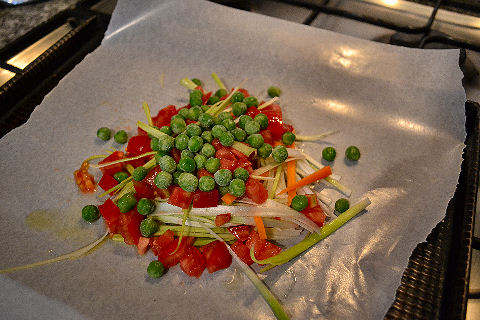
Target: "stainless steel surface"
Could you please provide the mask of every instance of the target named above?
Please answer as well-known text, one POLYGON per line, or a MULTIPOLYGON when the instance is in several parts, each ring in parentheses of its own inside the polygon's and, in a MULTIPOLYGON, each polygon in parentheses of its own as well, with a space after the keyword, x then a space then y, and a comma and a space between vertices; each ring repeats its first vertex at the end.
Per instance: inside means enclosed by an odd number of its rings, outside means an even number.
POLYGON ((4 69, 0 68, 0 86, 2 85, 15 76, 15 73, 9 71, 4 69))
POLYGON ((0 2, 7 3, 5 4, 12 5, 19 5, 31 3, 40 1, 38 0, 0 0, 0 2))

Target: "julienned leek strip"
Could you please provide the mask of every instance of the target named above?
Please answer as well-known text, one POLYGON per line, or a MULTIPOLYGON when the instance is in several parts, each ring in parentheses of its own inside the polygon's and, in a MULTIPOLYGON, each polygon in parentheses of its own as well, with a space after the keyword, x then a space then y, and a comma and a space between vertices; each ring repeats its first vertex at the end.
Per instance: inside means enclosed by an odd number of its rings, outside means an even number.
POLYGON ((157 152, 151 151, 153 152, 148 152, 135 157, 125 158, 121 159, 106 163, 98 164, 94 165, 96 164, 89 165, 93 168, 101 168, 106 167, 112 165, 139 159, 144 157, 157 154, 157 152))
POLYGON ((225 89, 226 91, 226 87, 215 72, 214 71, 211 75, 211 76, 214 80, 220 89, 225 89))
POLYGON ((336 130, 338 131, 329 131, 321 134, 309 136, 303 135, 295 135, 295 140, 298 141, 314 141, 321 140, 331 135, 338 133, 340 131, 336 130))
POLYGON ((140 121, 137 121, 137 127, 138 127, 146 132, 152 136, 160 139, 168 135, 155 128, 144 123, 140 121))
POLYGON ((104 235, 94 242, 82 248, 70 253, 50 259, 28 264, 10 268, 0 270, 0 274, 9 273, 33 268, 65 260, 72 259, 76 259, 82 256, 88 254, 92 250, 103 242, 108 236, 109 232, 107 231, 104 235))
POLYGON ((143 104, 142 106, 147 119, 148 124, 151 126, 153 126, 153 122, 151 116, 150 109, 147 103, 148 102, 143 102, 143 104))
POLYGON ((275 97, 271 99, 258 106, 258 110, 261 110, 274 103, 280 98, 277 97, 275 97))

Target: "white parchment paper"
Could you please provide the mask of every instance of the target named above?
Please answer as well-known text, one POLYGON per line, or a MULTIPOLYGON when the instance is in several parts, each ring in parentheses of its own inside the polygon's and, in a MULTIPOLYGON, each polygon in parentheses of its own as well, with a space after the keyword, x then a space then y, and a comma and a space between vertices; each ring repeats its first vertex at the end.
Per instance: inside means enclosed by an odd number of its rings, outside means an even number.
MULTIPOLYGON (((247 79, 243 86, 261 99, 266 99, 266 89, 274 84, 282 88, 281 104, 286 122, 293 124, 299 134, 313 134, 339 129, 337 134, 319 143, 306 143, 301 146, 319 161, 323 147, 333 145, 339 153, 332 168, 352 190, 352 203, 367 194, 373 202, 367 211, 296 260, 268 272, 265 281, 293 319, 381 319, 393 301, 396 289, 413 248, 424 239, 444 215, 457 183, 465 137, 464 91, 461 85, 462 74, 458 66, 458 50, 415 50, 370 42, 229 8, 203 1, 131 1, 119 0, 103 44, 70 72, 35 110, 27 123, 0 139, 0 238, 0 269, 49 258, 75 250, 99 237, 105 230, 101 222, 90 225, 82 221, 80 211, 83 205, 101 202, 94 197, 80 194, 71 175, 89 155, 104 153, 110 147, 123 148, 112 142, 103 143, 96 139, 96 131, 101 125, 135 134, 135 120, 144 120, 141 103, 146 100, 154 113, 168 104, 185 105, 187 93, 178 83, 182 77, 198 77, 204 80, 206 89, 217 89, 209 75, 215 71, 230 88, 247 79), (348 145, 357 145, 363 154, 355 165, 343 160, 343 152, 348 145)), ((233 267, 212 275, 205 272, 201 279, 191 279, 175 267, 159 280, 147 279, 145 270, 153 255, 138 256, 135 249, 119 243, 109 242, 84 258, 0 276, 0 313, 8 318, 163 319, 272 319, 273 314, 253 286, 233 267)), ((328 188, 327 192, 334 200, 342 195, 328 188)))

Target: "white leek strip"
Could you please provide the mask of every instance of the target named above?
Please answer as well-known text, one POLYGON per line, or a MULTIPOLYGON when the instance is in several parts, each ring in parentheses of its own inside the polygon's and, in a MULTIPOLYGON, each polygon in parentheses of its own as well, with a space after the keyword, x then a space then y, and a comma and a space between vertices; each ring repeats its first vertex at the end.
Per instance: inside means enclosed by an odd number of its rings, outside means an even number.
POLYGON ((147 119, 148 124, 151 126, 153 126, 153 122, 151 116, 150 109, 147 103, 145 102, 144 101, 142 106, 147 119))
POLYGON ((84 162, 88 162, 95 159, 103 159, 107 157, 109 155, 95 155, 91 156, 85 160, 84 161, 84 162))
POLYGON ((329 206, 332 202, 332 199, 325 195, 320 192, 315 192, 315 193, 320 201, 324 203, 324 204, 329 206))
POLYGON ((205 113, 207 113, 213 116, 218 107, 223 101, 219 101, 209 107, 205 113))
POLYGON ((65 260, 71 260, 79 258, 84 255, 88 254, 92 250, 99 245, 105 240, 109 233, 108 231, 97 240, 90 244, 82 248, 70 253, 53 258, 33 263, 5 269, 0 270, 0 274, 9 273, 33 268, 54 263, 65 260))
POLYGON ((162 72, 160 75, 159 81, 160 83, 160 88, 164 88, 165 73, 162 72))
POLYGON ((220 89, 226 89, 225 85, 223 83, 215 72, 214 71, 211 75, 211 76, 214 80, 220 89))
POLYGON ((275 180, 275 179, 276 178, 272 177, 259 176, 253 175, 248 176, 253 179, 262 180, 276 181, 275 180))
POLYGON ((153 152, 148 152, 135 157, 125 158, 121 159, 106 163, 99 164, 95 164, 89 165, 93 168, 101 168, 112 165, 139 159, 147 156, 154 155, 158 152, 151 151, 153 152))
MULTIPOLYGON (((282 163, 278 163, 274 162, 276 163, 269 164, 261 167, 253 171, 252 175, 257 175, 259 176, 266 172, 267 172, 281 165, 282 165, 282 163)), ((302 159, 305 157, 299 157, 301 158, 295 157, 289 157, 291 158, 287 158, 284 163, 286 162, 293 161, 300 159, 302 159)))
POLYGON ((352 192, 351 189, 348 188, 342 184, 337 180, 332 178, 333 177, 326 177, 324 180, 333 186, 346 196, 349 197, 350 197, 352 192))
POLYGON ((180 85, 181 85, 186 88, 192 90, 194 90, 197 86, 193 81, 188 78, 184 78, 180 80, 180 85))
POLYGON ((212 115, 212 116, 216 116, 223 111, 223 110, 230 102, 231 98, 235 92, 239 91, 239 87, 235 87, 232 91, 227 97, 227 98, 222 101, 219 101, 219 105, 214 108, 210 108, 206 113, 208 113, 212 115))
POLYGON ((150 135, 159 139, 164 137, 168 135, 155 128, 144 123, 140 121, 137 121, 137 127, 138 127, 146 132, 150 135))
POLYGON ((279 97, 275 97, 271 99, 258 106, 258 110, 261 110, 274 103, 278 100, 279 100, 279 97))
MULTIPOLYGON (((269 305, 274 314, 278 320, 288 320, 289 318, 283 309, 280 303, 273 294, 260 279, 252 269, 248 265, 241 261, 234 251, 232 250, 228 244, 225 244, 228 250, 232 256, 235 261, 261 294, 262 296, 269 305)), ((224 242, 222 238, 215 234, 207 225, 202 226, 214 237, 218 240, 224 242)))
POLYGON ((126 194, 130 193, 134 193, 135 191, 134 185, 132 181, 129 181, 121 190, 116 196, 114 201, 116 201, 126 194))
POLYGON ((268 194, 269 199, 273 199, 275 197, 276 191, 277 190, 281 175, 282 170, 283 170, 282 166, 277 166, 277 168, 275 174, 274 182, 271 189, 269 191, 269 196, 268 194))
POLYGON ((321 140, 329 136, 339 132, 338 130, 336 131, 330 131, 320 134, 310 136, 300 135, 295 135, 295 140, 298 141, 314 141, 321 140))
POLYGON ((247 157, 249 157, 256 154, 257 150, 243 143, 242 143, 235 141, 232 146, 232 148, 237 149, 235 150, 239 151, 247 157))

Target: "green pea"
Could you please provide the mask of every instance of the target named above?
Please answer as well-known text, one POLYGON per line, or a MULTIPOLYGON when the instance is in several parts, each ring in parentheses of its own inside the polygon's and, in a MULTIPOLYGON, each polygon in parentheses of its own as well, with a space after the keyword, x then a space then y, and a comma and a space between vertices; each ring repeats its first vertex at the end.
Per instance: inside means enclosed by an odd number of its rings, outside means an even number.
MULTIPOLYGON (((201 107, 203 112, 205 113, 206 112, 210 109, 211 106, 209 105, 202 105, 201 107)), ((207 102, 208 104, 208 101, 207 102)))
POLYGON ((253 134, 248 137, 247 139, 247 143, 253 148, 257 149, 261 147, 264 143, 264 139, 262 135, 257 133, 258 134, 253 134))
POLYGON ((144 215, 148 215, 152 213, 155 209, 155 205, 154 201, 151 200, 146 198, 142 198, 138 201, 137 206, 137 210, 140 214, 144 215))
POLYGON ((249 177, 249 173, 246 169, 239 167, 234 170, 234 178, 244 180, 242 181, 246 181, 249 177))
POLYGON ((160 160, 163 156, 167 155, 167 153, 162 151, 158 151, 155 156, 156 163, 159 164, 160 160))
POLYGON ((97 137, 104 141, 108 141, 111 137, 111 132, 109 128, 105 127, 102 127, 97 130, 97 137))
POLYGON ((279 163, 283 163, 288 157, 288 153, 287 149, 283 146, 278 146, 274 148, 272 152, 272 156, 275 162, 279 163))
POLYGON ((195 124, 196 123, 191 123, 186 127, 186 131, 187 136, 191 137, 196 136, 200 136, 202 132, 202 130, 199 125, 195 124))
POLYGON ((292 199, 291 206, 291 207, 297 211, 301 211, 305 209, 307 207, 308 203, 308 198, 304 195, 297 195, 292 199))
MULTIPOLYGON (((171 117, 170 122, 172 122, 174 120, 178 119, 185 120, 186 118, 181 115, 184 109, 180 109, 178 114, 175 115, 171 117)), ((188 108, 187 111, 188 113, 188 108)))
POLYGON ((171 122, 170 126, 172 130, 175 134, 179 134, 183 132, 186 128, 186 124, 184 119, 178 118, 173 119, 173 116, 171 122))
POLYGON ((189 137, 185 134, 181 133, 183 134, 179 134, 175 139, 175 148, 179 150, 183 150, 187 148, 188 146, 189 137))
POLYGON ((205 131, 203 133, 202 131, 201 137, 206 141, 204 142, 210 143, 212 142, 214 138, 211 131, 205 131))
POLYGON ((339 198, 335 203, 335 210, 340 213, 342 213, 349 209, 349 202, 348 200, 344 198, 339 198))
POLYGON ((281 92, 281 89, 279 87, 275 86, 272 86, 268 88, 267 92, 269 96, 273 98, 273 97, 277 97, 280 96, 281 92))
POLYGON ((243 129, 237 127, 237 128, 234 129, 230 131, 234 137, 235 140, 238 141, 243 142, 245 139, 247 134, 246 133, 243 129))
POLYGON ((172 174, 173 178, 173 184, 178 185, 178 181, 179 177, 182 173, 181 171, 176 171, 172 174))
POLYGON ((354 161, 358 161, 360 157, 360 150, 355 146, 350 146, 346 149, 345 153, 345 157, 346 155, 347 159, 354 161))
POLYGON ((164 126, 159 129, 159 130, 164 133, 171 136, 173 133, 170 127, 168 126, 164 126))
POLYGON ((254 121, 258 123, 259 124, 261 129, 266 129, 268 126, 268 122, 269 124, 268 118, 265 114, 261 113, 259 113, 254 117, 254 121))
POLYGON ((192 90, 190 93, 189 98, 189 102, 190 106, 201 106, 202 104, 202 99, 203 95, 201 91, 199 90, 192 90))
POLYGON ((236 126, 235 122, 231 119, 226 119, 222 121, 222 125, 229 131, 235 129, 236 127, 236 126))
POLYGON ((178 113, 183 119, 187 119, 189 114, 189 109, 187 108, 182 108, 184 109, 180 109, 178 113))
POLYGON ((241 102, 243 101, 245 97, 243 93, 238 91, 236 92, 232 95, 231 100, 232 103, 241 102))
POLYGON ((241 116, 242 115, 247 111, 247 107, 245 103, 241 102, 235 102, 232 107, 232 113, 237 117, 241 116))
POLYGON ((150 145, 152 150, 155 151, 159 151, 159 139, 155 137, 153 137, 152 139, 151 137, 150 145))
POLYGON ((195 121, 197 121, 200 115, 201 114, 203 113, 203 109, 198 105, 197 105, 190 108, 189 111, 187 119, 195 121))
POLYGON ((265 143, 259 148, 258 147, 257 153, 260 157, 264 159, 269 157, 271 155, 272 151, 272 147, 270 144, 266 143, 265 143))
POLYGON ((130 193, 128 193, 124 195, 117 201, 117 206, 119 209, 121 213, 125 213, 133 209, 135 206, 137 202, 136 198, 130 193))
POLYGON ((334 161, 334 160, 336 156, 336 150, 332 147, 327 147, 322 150, 322 157, 327 161, 334 161))
POLYGON ((202 155, 206 156, 208 158, 213 157, 215 155, 216 151, 217 150, 213 147, 214 146, 208 143, 205 143, 200 151, 202 155))
POLYGON ((212 105, 220 101, 220 98, 214 95, 215 96, 211 96, 207 101, 207 105, 211 106, 212 105))
POLYGON ((230 184, 229 185, 229 193, 236 197, 240 197, 244 195, 246 189, 245 182, 241 179, 236 179, 238 178, 231 180, 230 184))
POLYGON ((226 194, 230 192, 229 187, 230 186, 219 186, 218 188, 220 195, 220 197, 222 197, 226 194))
POLYGON ((121 131, 116 132, 114 136, 114 140, 115 142, 120 144, 124 144, 128 141, 128 137, 127 133, 123 130, 119 130, 121 131))
POLYGON ((201 127, 205 129, 210 129, 213 125, 213 116, 207 113, 202 113, 201 115, 200 113, 198 120, 201 127))
POLYGON ((157 222, 154 220, 150 218, 149 218, 142 220, 140 224, 140 231, 143 237, 151 237, 154 233, 158 231, 159 227, 157 222))
POLYGON ((188 144, 188 149, 193 152, 199 152, 203 146, 203 140, 201 137, 197 136, 193 136, 189 139, 188 144))
POLYGON ((159 147, 159 151, 161 151, 165 153, 169 153, 173 148, 175 143, 175 139, 173 137, 166 135, 165 135, 160 138, 159 139, 158 145, 159 147))
POLYGON ((250 97, 246 97, 243 101, 247 106, 247 108, 250 107, 255 106, 253 107, 258 107, 259 103, 257 98, 252 96, 248 96, 250 97))
POLYGON ((250 121, 245 124, 245 128, 244 129, 248 135, 257 134, 260 132, 260 125, 258 122, 254 121, 250 121))
POLYGON ((129 176, 126 172, 120 171, 118 173, 117 171, 114 175, 115 180, 120 183, 121 182, 129 177, 129 176))
POLYGON ((152 278, 157 278, 161 277, 165 273, 165 269, 163 265, 160 261, 154 260, 156 261, 153 261, 148 265, 147 270, 148 275, 152 278))
POLYGON ((139 181, 143 180, 146 176, 148 172, 148 171, 145 167, 142 166, 135 168, 132 175, 134 181, 139 181))
POLYGON ((160 158, 158 163, 162 171, 165 171, 171 173, 175 172, 176 168, 176 163, 172 156, 166 155, 160 158))
POLYGON ((226 111, 222 112, 217 116, 222 122, 227 119, 233 119, 230 113, 231 112, 224 112, 226 111))
POLYGON ((184 157, 179 160, 178 167, 181 171, 190 173, 194 172, 196 168, 196 164, 195 160, 189 157, 184 157))
POLYGON ((189 158, 193 159, 195 155, 193 152, 188 149, 186 149, 181 151, 181 158, 189 158))
POLYGON ((230 182, 232 179, 232 173, 230 170, 226 169, 219 169, 219 170, 215 172, 214 177, 216 183, 220 186, 228 186, 230 182))
POLYGON ((221 98, 227 95, 228 95, 228 93, 226 89, 219 89, 215 92, 215 96, 218 96, 216 97, 221 98))
POLYGON ((213 117, 214 126, 216 125, 220 125, 222 121, 221 119, 217 117, 213 117))
POLYGON ((227 146, 232 146, 235 140, 233 134, 230 132, 224 132, 220 135, 219 139, 221 144, 224 146, 229 147, 227 146))
POLYGON ((220 160, 217 158, 212 158, 214 157, 210 158, 209 158, 205 164, 205 168, 208 172, 213 173, 215 173, 220 167, 220 160))
POLYGON ((215 125, 212 129, 211 131, 214 138, 219 138, 222 133, 227 131, 225 127, 222 125, 215 125))
POLYGON ((289 146, 295 142, 296 136, 291 132, 285 132, 282 136, 282 141, 285 145, 289 146))
POLYGON ((250 117, 251 116, 246 115, 243 115, 239 117, 238 126, 244 130, 245 130, 245 124, 249 122, 254 120, 250 117))
POLYGON ((190 80, 198 86, 202 86, 202 83, 200 79, 196 78, 193 78, 190 80))
POLYGON ((199 188, 201 191, 208 192, 212 191, 215 187, 216 186, 214 178, 213 178, 209 176, 202 176, 199 180, 199 188))
MULTIPOLYGON (((156 136, 150 135, 152 134, 147 133, 149 138, 151 139, 155 137, 156 136)), ((156 126, 152 126, 154 129, 159 130, 161 129, 156 126)))
POLYGON ((193 192, 197 190, 198 184, 198 180, 196 176, 190 173, 184 172, 179 176, 178 181, 180 187, 185 191, 189 192, 193 192))
POLYGON ((201 169, 205 167, 205 164, 207 160, 207 157, 205 155, 201 154, 197 154, 196 156, 195 154, 194 160, 196 164, 196 168, 199 169, 201 169))
POLYGON ((155 185, 160 189, 167 189, 172 183, 173 179, 172 175, 168 172, 164 171, 161 171, 155 176, 154 181, 155 185))
POLYGON ((94 205, 87 205, 83 207, 82 212, 82 218, 86 221, 92 223, 99 219, 100 218, 100 214, 98 208, 94 205))

